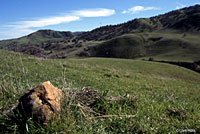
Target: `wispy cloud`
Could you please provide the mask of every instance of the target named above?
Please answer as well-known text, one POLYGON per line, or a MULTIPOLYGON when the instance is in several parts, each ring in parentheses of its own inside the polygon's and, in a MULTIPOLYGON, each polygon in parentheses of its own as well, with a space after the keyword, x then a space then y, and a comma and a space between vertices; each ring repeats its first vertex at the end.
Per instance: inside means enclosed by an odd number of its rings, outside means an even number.
POLYGON ((40 28, 52 25, 56 25, 64 23, 67 23, 80 20, 81 18, 92 17, 101 17, 110 16, 114 14, 115 14, 115 10, 102 8, 98 8, 96 9, 89 9, 72 11, 72 12, 56 16, 50 17, 46 17, 35 19, 33 19, 29 18, 29 20, 13 22, 8 25, 3 26, 3 29, 7 29, 4 31, 4 30, 0 32, 0 36, 4 34, 5 35, 7 35, 7 37, 18 37, 22 36, 31 32, 33 32, 32 28, 40 28), (18 31, 20 32, 15 32, 18 31))
POLYGON ((154 10, 159 10, 159 8, 155 7, 147 7, 139 6, 135 6, 131 8, 130 8, 127 10, 122 11, 123 14, 135 14, 143 11, 154 10))
POLYGON ((98 9, 86 10, 82 10, 74 11, 74 14, 81 17, 99 17, 110 16, 114 14, 115 14, 115 10, 107 9, 100 8, 98 9))
POLYGON ((16 22, 10 25, 6 25, 9 27, 20 28, 34 28, 43 27, 53 25, 57 25, 63 23, 67 23, 75 21, 80 20, 80 18, 87 17, 101 17, 110 16, 114 14, 115 12, 115 10, 99 8, 100 9, 96 9, 80 10, 74 11, 65 15, 61 16, 47 17, 36 19, 29 21, 22 21, 16 22))
POLYGON ((176 2, 176 6, 177 4, 176 9, 180 9, 186 7, 186 5, 182 4, 183 3, 176 2))
POLYGON ((79 20, 81 18, 77 16, 61 16, 59 17, 51 17, 38 19, 30 21, 24 21, 16 22, 16 23, 12 25, 8 25, 8 26, 16 28, 31 28, 35 27, 35 28, 39 27, 43 27, 52 25, 56 25, 58 24, 70 22, 79 20))

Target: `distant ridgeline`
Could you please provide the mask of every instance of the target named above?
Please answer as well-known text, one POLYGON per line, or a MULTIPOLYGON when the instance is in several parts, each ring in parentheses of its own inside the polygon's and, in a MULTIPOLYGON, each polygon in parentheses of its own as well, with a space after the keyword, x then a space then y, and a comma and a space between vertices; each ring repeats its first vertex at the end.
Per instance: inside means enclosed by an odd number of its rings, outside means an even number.
POLYGON ((80 34, 77 38, 79 39, 94 40, 105 40, 110 39, 114 37, 129 33, 148 32, 150 32, 160 30, 175 30, 189 32, 199 32, 200 30, 200 5, 197 5, 193 6, 174 11, 161 15, 149 18, 145 18, 135 19, 122 24, 116 25, 105 26, 95 29, 91 31, 80 34))

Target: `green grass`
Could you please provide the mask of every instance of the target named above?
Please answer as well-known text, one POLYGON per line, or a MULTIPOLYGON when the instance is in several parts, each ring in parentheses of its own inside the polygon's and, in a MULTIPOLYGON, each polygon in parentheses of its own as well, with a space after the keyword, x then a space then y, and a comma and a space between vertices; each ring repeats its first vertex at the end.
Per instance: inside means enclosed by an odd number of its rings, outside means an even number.
POLYGON ((35 87, 45 81, 50 80, 53 84, 65 92, 68 89, 79 90, 84 87, 97 90, 101 93, 109 92, 106 94, 110 96, 114 95, 121 96, 128 92, 131 96, 136 96, 136 98, 133 102, 128 99, 123 103, 111 102, 99 102, 98 105, 106 110, 106 115, 137 115, 133 118, 123 117, 117 117, 90 119, 83 116, 78 106, 69 106, 75 100, 62 100, 62 113, 51 120, 48 127, 44 127, 33 123, 31 117, 26 124, 16 124, 9 119, 4 117, 0 114, 0 131, 4 133, 43 133, 47 134, 54 133, 83 133, 88 134, 99 133, 103 134, 110 133, 116 134, 117 133, 170 133, 176 133, 176 129, 191 129, 200 130, 200 100, 199 96, 200 92, 200 74, 181 67, 166 64, 143 61, 119 59, 94 58, 78 59, 63 59, 59 60, 53 59, 41 59, 17 53, 4 51, 0 51, 0 109, 1 111, 21 97, 27 90, 35 87))

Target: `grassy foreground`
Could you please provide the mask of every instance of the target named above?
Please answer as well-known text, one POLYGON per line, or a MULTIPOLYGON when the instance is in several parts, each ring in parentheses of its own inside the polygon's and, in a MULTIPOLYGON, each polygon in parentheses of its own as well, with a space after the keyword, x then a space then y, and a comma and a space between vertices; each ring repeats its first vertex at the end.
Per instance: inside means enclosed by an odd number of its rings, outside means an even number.
POLYGON ((62 100, 62 113, 50 121, 49 126, 45 127, 33 123, 31 117, 26 124, 16 124, 9 119, 4 117, 0 113, 0 132, 5 133, 42 133, 46 134, 51 133, 81 133, 91 134, 96 133, 104 134, 109 133, 117 134, 118 133, 176 133, 176 129, 194 129, 200 132, 200 74, 181 67, 166 64, 142 61, 118 59, 113 59, 97 58, 56 60, 42 59, 16 53, 4 51, 0 51, 0 111, 16 101, 27 90, 35 87, 45 81, 50 80, 54 85, 63 90, 63 92, 70 89, 76 90, 80 90, 84 87, 89 87, 90 89, 94 89, 109 96, 113 95, 122 96, 127 93, 136 98, 134 101, 126 100, 123 104, 115 102, 109 104, 108 102, 98 103, 97 108, 100 107, 106 110, 106 115, 114 115, 116 116, 105 118, 97 118, 91 119, 87 116, 83 115, 79 107, 70 105, 73 100, 62 100), (134 119, 127 116, 119 116, 121 115, 135 115, 134 119))

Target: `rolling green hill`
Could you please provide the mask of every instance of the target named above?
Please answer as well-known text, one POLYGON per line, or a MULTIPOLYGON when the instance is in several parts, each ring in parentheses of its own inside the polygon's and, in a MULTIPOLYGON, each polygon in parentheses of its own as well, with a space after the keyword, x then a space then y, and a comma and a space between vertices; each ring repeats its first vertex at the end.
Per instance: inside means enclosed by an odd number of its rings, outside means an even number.
POLYGON ((200 34, 181 34, 170 32, 172 33, 166 32, 168 33, 162 32, 145 32, 147 33, 128 34, 120 36, 110 40, 106 41, 103 43, 95 46, 88 50, 91 55, 91 56, 98 57, 108 57, 117 58, 138 59, 136 58, 142 59, 146 59, 150 57, 160 60, 177 61, 191 61, 189 62, 200 60, 200 52, 199 54, 200 48, 200 40, 199 38, 200 34))
POLYGON ((197 73, 184 68, 162 63, 158 63, 143 61, 123 59, 101 58, 67 59, 43 59, 8 51, 0 50, 0 57, 0 111, 1 111, 13 103, 29 89, 31 89, 44 81, 50 80, 53 84, 62 90, 64 95, 66 91, 73 90, 80 90, 84 87, 89 87, 90 89, 94 89, 108 96, 123 96, 128 93, 129 95, 134 97, 136 99, 125 99, 124 102, 110 102, 97 103, 98 106, 106 109, 106 115, 137 115, 133 118, 125 117, 120 117, 98 118, 90 119, 87 111, 83 111, 86 115, 85 117, 76 105, 71 104, 75 101, 63 98, 62 105, 62 113, 57 117, 53 118, 47 127, 34 124, 31 118, 25 123, 19 122, 21 121, 15 122, 11 119, 4 117, 0 113, 0 131, 4 133, 62 133, 68 132, 73 133, 148 133, 175 133, 177 129, 195 129, 196 133, 200 131, 199 123, 200 113, 199 114, 200 101, 199 97, 200 91, 200 74, 197 73))
POLYGON ((15 47, 18 46, 18 47, 23 46, 27 46, 31 44, 35 44, 53 40, 57 41, 70 38, 74 37, 74 34, 71 32, 62 32, 50 30, 40 30, 38 31, 23 37, 15 39, 7 40, 0 41, 0 47, 3 48, 15 47))

